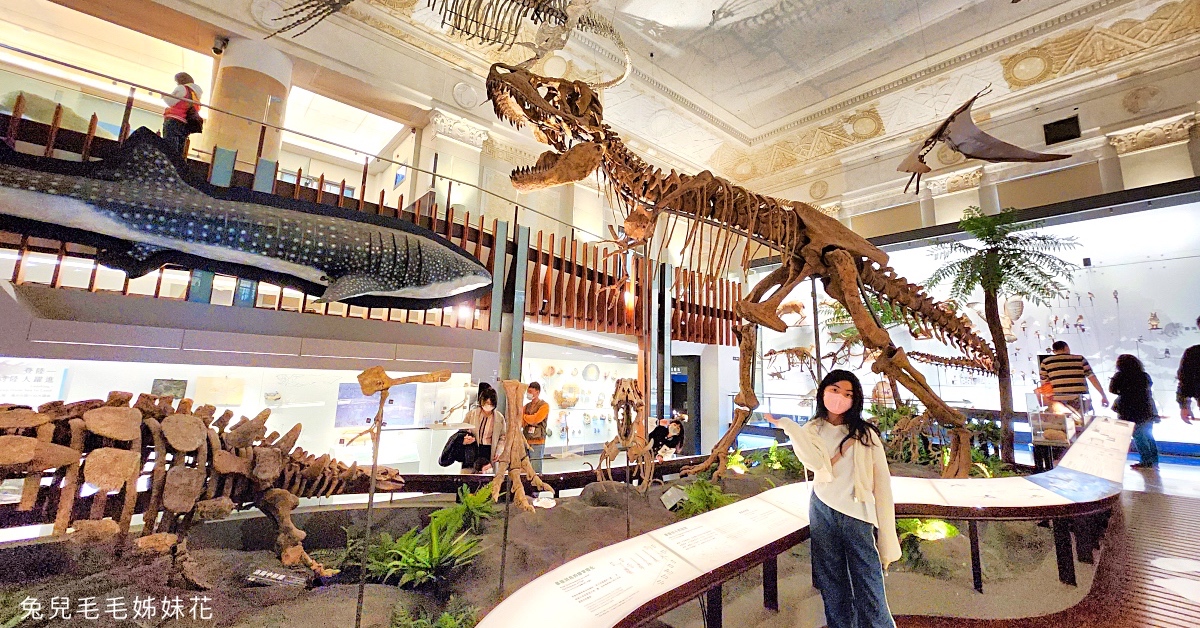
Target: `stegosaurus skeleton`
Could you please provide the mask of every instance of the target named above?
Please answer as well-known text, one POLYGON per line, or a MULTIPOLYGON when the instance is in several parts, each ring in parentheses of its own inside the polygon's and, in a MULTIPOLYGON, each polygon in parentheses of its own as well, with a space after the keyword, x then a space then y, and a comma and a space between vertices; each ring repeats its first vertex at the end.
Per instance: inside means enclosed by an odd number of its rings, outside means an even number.
POLYGON ((584 179, 600 167, 611 193, 626 213, 622 248, 648 247, 663 213, 692 220, 684 245, 695 262, 699 229, 708 228, 710 237, 707 268, 719 274, 736 248, 730 243, 741 238, 743 268, 749 264, 751 242, 778 252, 782 263, 734 306, 744 323, 736 329, 740 350, 739 386, 732 425, 703 463, 684 470, 694 474, 717 464, 717 475, 724 471, 728 453, 758 402, 752 384, 759 324, 781 332, 787 328, 776 310, 797 284, 811 277, 821 279, 827 293, 847 309, 867 349, 878 353, 872 369, 906 387, 922 402, 929 417, 948 428, 952 436, 951 461, 944 474, 964 478, 970 467, 970 434, 964 417, 941 400, 887 333, 867 303, 868 292, 899 308, 914 326, 958 347, 965 354, 962 365, 992 373, 995 354, 989 344, 970 330, 970 322, 947 311, 888 267, 888 255, 837 221, 806 204, 760 195, 705 171, 693 176, 654 169, 628 149, 603 119, 602 104, 595 92, 584 82, 542 77, 522 68, 496 63, 490 70, 486 86, 497 116, 519 127, 531 123, 535 137, 553 147, 534 166, 513 172, 513 182, 528 190, 584 179))
MULTIPOLYGON (((219 417, 211 404, 193 408, 192 400, 141 394, 131 407, 132 393, 111 392, 106 400, 46 403, 36 409, 0 403, 0 478, 25 478, 18 511, 56 510, 52 535, 61 536, 73 527, 76 533, 93 540, 114 540, 118 552, 125 546, 139 494, 138 484, 145 468, 151 464, 148 504, 143 514, 142 538, 148 546, 171 551, 187 584, 202 588, 206 586, 186 552, 186 533, 194 521, 223 519, 236 509, 255 505, 278 525, 277 550, 285 565, 305 565, 321 575, 328 572, 303 550, 304 532, 295 526, 290 517, 300 498, 366 492, 371 478, 369 470, 341 463, 327 455, 315 456, 295 446, 302 428, 299 423, 285 434, 267 433, 268 408, 252 419, 243 418, 231 426, 232 412, 227 410, 219 417), (85 482, 97 488, 87 517, 76 519, 75 503, 85 482), (109 519, 109 500, 119 500, 120 509, 109 519), (47 469, 55 473, 49 486, 41 485, 47 469)), ((384 492, 402 489, 404 481, 393 469, 383 467, 376 474, 376 488, 384 492)), ((401 378, 398 383, 446 381, 449 371, 401 378)))

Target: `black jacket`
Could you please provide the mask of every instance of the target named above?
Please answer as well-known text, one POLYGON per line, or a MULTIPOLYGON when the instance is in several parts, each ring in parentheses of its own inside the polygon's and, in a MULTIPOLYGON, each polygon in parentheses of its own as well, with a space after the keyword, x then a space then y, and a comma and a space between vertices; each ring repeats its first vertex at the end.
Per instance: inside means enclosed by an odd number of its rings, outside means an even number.
POLYGON ((1110 381, 1109 391, 1118 397, 1112 406, 1120 419, 1140 423, 1155 420, 1157 416, 1157 411, 1151 393, 1152 380, 1148 374, 1143 373, 1117 372, 1110 381))
POLYGON ((1177 375, 1178 383, 1176 398, 1181 408, 1186 406, 1192 398, 1200 399, 1200 345, 1195 345, 1186 349, 1181 359, 1177 375))
POLYGON ((448 467, 457 462, 462 463, 464 468, 473 467, 475 462, 477 451, 476 444, 464 445, 465 436, 472 433, 468 430, 459 430, 449 438, 439 458, 439 466, 448 467))

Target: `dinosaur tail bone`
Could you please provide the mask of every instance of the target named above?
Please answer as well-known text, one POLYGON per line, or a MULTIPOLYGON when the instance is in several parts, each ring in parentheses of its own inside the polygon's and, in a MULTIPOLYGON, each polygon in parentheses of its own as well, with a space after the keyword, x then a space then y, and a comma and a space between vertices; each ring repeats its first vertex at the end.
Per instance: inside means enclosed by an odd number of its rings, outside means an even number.
POLYGON ((953 346, 963 352, 965 358, 946 358, 924 354, 909 354, 909 356, 920 361, 973 370, 988 374, 995 374, 995 354, 989 343, 973 331, 967 318, 956 315, 943 304, 937 302, 924 293, 921 287, 910 283, 898 276, 891 267, 878 268, 873 263, 865 263, 860 274, 864 284, 881 298, 899 309, 921 329, 927 331, 943 342, 953 346))

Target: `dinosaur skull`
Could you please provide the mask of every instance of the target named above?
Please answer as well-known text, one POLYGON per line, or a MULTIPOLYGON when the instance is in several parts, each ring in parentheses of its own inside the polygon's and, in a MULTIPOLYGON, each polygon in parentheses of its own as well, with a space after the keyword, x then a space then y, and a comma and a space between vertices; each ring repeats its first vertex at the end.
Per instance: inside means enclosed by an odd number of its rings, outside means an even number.
POLYGON ((637 379, 629 378, 621 378, 616 381, 611 403, 617 425, 618 438, 625 441, 633 436, 635 420, 639 417, 644 406, 644 402, 637 379))
POLYGON ((486 82, 487 91, 497 116, 519 128, 529 123, 538 140, 551 146, 555 150, 542 155, 534 167, 515 170, 511 177, 514 187, 523 192, 583 180, 599 167, 605 152, 599 141, 606 131, 602 121, 602 105, 594 91, 583 82, 543 77, 518 67, 498 63, 493 65, 486 82))

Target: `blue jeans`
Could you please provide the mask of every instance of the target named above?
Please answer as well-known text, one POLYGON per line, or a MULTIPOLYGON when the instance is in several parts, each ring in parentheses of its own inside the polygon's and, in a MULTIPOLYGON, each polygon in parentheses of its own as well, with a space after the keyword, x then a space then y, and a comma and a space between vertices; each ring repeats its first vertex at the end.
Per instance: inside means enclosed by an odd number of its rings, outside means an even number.
POLYGON ((1144 421, 1146 422, 1137 423, 1133 432, 1133 439, 1140 457, 1140 464, 1144 466, 1156 466, 1159 462, 1157 445, 1152 433, 1153 421, 1144 421))
POLYGON ((539 444, 530 444, 530 451, 529 455, 531 464, 535 472, 539 474, 542 473, 545 444, 540 442, 539 444))
POLYGON ((813 583, 821 592, 828 628, 894 628, 895 624, 886 601, 882 567, 876 544, 875 526, 867 522, 848 516, 829 507, 813 493, 810 503, 810 543, 813 583))

